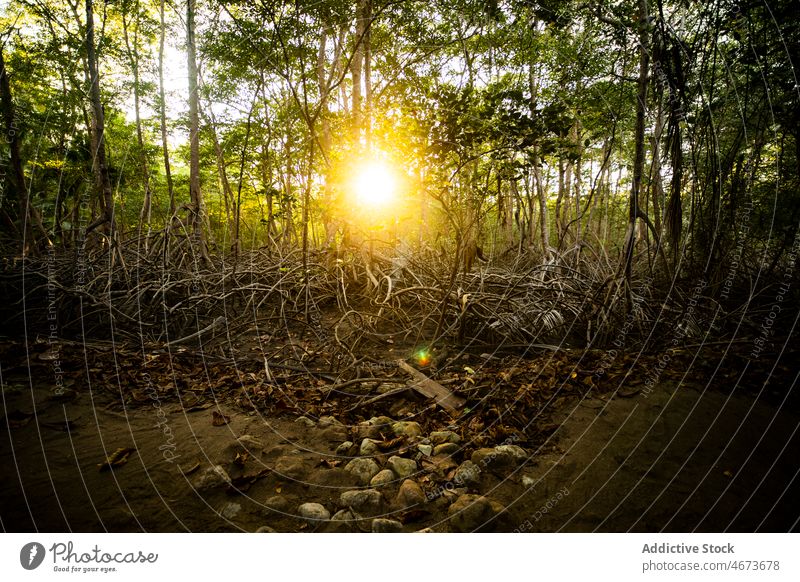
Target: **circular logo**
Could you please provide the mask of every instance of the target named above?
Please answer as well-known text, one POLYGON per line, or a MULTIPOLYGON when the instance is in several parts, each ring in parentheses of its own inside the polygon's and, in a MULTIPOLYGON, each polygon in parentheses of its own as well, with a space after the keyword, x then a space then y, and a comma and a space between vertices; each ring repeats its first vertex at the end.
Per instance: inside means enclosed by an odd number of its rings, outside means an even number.
POLYGON ((33 570, 40 566, 44 559, 46 554, 44 546, 37 542, 30 542, 23 546, 20 552, 20 562, 23 568, 27 570, 33 570))

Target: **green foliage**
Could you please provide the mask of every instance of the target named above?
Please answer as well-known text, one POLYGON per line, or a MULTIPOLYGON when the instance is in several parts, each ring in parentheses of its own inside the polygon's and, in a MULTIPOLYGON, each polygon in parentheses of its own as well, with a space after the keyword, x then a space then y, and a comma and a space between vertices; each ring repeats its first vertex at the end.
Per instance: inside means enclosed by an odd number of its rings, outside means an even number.
MULTIPOLYGON (((551 235, 538 250, 586 241, 619 249, 625 228, 634 144, 634 119, 639 59, 637 1, 593 3, 519 0, 371 1, 367 38, 354 34, 358 2, 200 1, 197 34, 200 64, 201 181, 212 240, 231 241, 238 200, 244 245, 297 244, 305 215, 316 245, 355 226, 349 212, 348 174, 359 160, 378 155, 393 161, 405 181, 407 204, 397 210, 398 237, 428 227, 427 238, 502 231, 503 244, 514 245, 532 235, 534 222, 545 220, 551 235), (361 129, 354 129, 353 60, 360 51, 368 56, 369 84, 362 79, 361 129), (432 208, 423 225, 420 207, 432 208), (535 196, 543 196, 544 215, 535 196)), ((669 203, 682 203, 690 269, 699 269, 707 255, 727 257, 736 244, 739 230, 725 227, 752 201, 749 233, 763 248, 779 254, 796 233, 799 183, 800 103, 789 59, 799 61, 800 31, 789 0, 762 5, 736 0, 719 0, 710 4, 655 1, 645 28, 650 60, 647 80, 645 170, 641 207, 662 229, 669 203)), ((85 15, 56 0, 8 3, 2 18, 4 46, 25 170, 34 203, 51 233, 67 244, 76 225, 73 209, 89 214, 94 197, 85 60, 85 15)), ((125 0, 95 6, 107 156, 120 223, 128 234, 136 231, 144 196, 143 161, 153 196, 153 228, 169 223, 169 205, 158 114, 159 1, 125 0), (140 91, 144 148, 139 148, 132 110, 134 89, 140 91), (139 84, 135 88, 131 66, 138 61, 139 84)), ((184 30, 168 4, 166 28, 167 130, 177 206, 188 202, 184 30)))

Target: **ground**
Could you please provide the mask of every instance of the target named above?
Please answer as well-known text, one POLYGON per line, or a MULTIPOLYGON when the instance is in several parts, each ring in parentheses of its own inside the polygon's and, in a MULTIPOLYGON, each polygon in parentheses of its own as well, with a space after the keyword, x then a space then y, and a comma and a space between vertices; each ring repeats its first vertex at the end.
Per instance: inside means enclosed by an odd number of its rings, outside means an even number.
POLYGON ((413 426, 431 407, 412 415, 341 423, 333 417, 298 419, 298 413, 265 413, 230 396, 192 401, 182 398, 119 399, 107 390, 81 388, 58 395, 35 373, 31 382, 20 368, 3 371, 0 526, 7 531, 255 531, 265 526, 279 532, 312 531, 371 531, 375 516, 396 520, 401 531, 694 531, 789 531, 798 528, 800 482, 797 478, 800 416, 778 399, 766 398, 755 389, 721 390, 698 380, 663 380, 647 391, 588 392, 551 403, 540 438, 524 440, 513 436, 473 442, 464 422, 446 425, 443 414, 413 426), (391 465, 393 455, 417 462, 409 477, 425 494, 411 504, 397 499, 404 478, 394 473, 387 484, 371 486, 345 468, 352 457, 373 457, 380 469, 391 465), (320 503, 330 515, 346 508, 341 493, 362 488, 377 489, 381 495, 339 514, 339 521, 316 521, 297 517, 303 503, 320 503), (429 433, 451 429, 459 442, 448 454, 424 455, 418 445, 449 439, 429 433), (481 470, 475 480, 458 480, 455 471, 470 457, 481 470), (495 446, 523 444, 524 458, 493 452, 495 446), (371 436, 377 445, 370 455, 361 455, 358 443, 371 436), (117 449, 126 449, 113 468, 101 467, 117 449), (214 476, 214 466, 222 466, 229 481, 214 476))

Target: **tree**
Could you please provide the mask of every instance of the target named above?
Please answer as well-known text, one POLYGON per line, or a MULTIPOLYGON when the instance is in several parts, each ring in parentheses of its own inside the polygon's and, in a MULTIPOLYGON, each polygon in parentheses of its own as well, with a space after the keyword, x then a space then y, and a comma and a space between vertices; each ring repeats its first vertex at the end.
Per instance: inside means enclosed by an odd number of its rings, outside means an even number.
POLYGON ((204 263, 210 263, 207 247, 203 221, 205 211, 200 181, 199 126, 199 109, 198 78, 195 35, 195 22, 196 0, 187 0, 186 9, 186 30, 187 48, 189 120, 190 164, 190 176, 189 180, 190 200, 189 219, 195 251, 204 263))
POLYGON ((103 226, 110 244, 114 244, 116 235, 115 228, 114 202, 106 158, 105 143, 105 115, 100 93, 100 78, 95 44, 94 27, 93 0, 86 0, 85 4, 86 12, 86 31, 85 35, 87 56, 87 63, 91 109, 91 129, 92 163, 94 171, 96 187, 100 203, 101 215, 91 224, 86 228, 86 235, 98 227, 103 226))

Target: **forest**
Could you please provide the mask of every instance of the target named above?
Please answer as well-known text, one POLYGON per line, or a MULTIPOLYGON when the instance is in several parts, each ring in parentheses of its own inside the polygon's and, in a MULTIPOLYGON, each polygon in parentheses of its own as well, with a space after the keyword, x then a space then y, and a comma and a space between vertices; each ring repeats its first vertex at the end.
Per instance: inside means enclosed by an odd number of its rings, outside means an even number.
POLYGON ((77 437, 80 461, 64 468, 61 480, 23 479, 0 496, 3 530, 96 531, 650 531, 792 531, 800 515, 789 503, 799 469, 786 452, 798 440, 797 346, 800 197, 800 23, 789 0, 589 0, 6 0, 0 3, 0 290, 0 382, 3 388, 4 470, 20 474, 13 451, 36 450, 30 461, 40 472, 77 437), (38 513, 15 506, 30 490, 54 496, 38 513), (167 503, 161 493, 191 490, 200 497, 167 503), (120 510, 121 484, 106 475, 120 475, 133 492, 120 510), (96 509, 90 517, 77 515, 88 499, 96 509), (586 425, 599 432, 581 440, 586 425))

